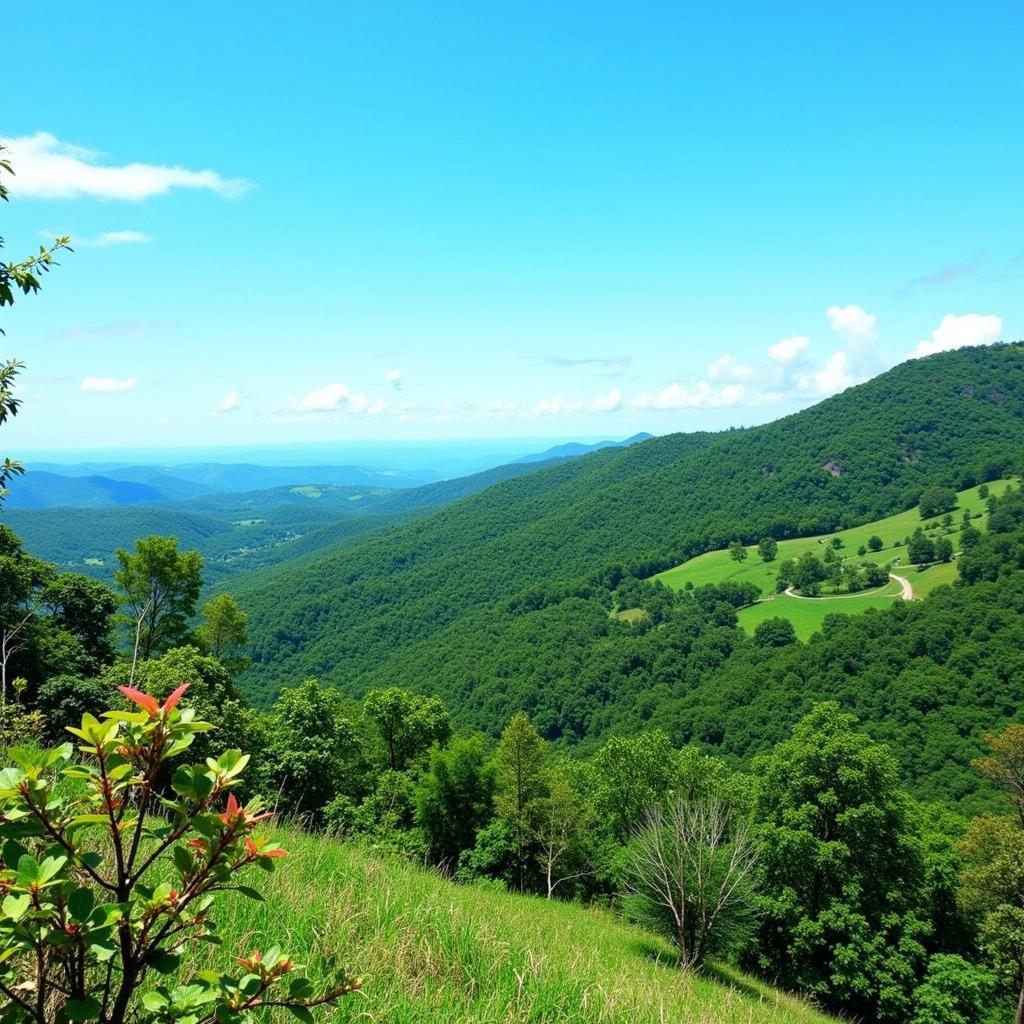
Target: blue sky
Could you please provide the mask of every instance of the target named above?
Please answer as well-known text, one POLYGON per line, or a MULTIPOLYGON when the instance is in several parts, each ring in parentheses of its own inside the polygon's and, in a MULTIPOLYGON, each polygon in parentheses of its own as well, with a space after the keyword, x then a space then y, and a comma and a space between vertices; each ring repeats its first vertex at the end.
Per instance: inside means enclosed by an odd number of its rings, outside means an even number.
POLYGON ((5 23, 5 80, 21 83, 0 124, 19 172, 0 220, 8 260, 24 254, 47 233, 71 232, 77 245, 40 294, 3 313, 3 351, 26 361, 23 414, 3 429, 5 449, 529 436, 590 438, 755 423, 803 406, 919 352, 1024 336, 1023 96, 1017 69, 1024 11, 1019 3, 845 5, 522 3, 265 4, 86 5, 63 2, 22 11, 5 23))

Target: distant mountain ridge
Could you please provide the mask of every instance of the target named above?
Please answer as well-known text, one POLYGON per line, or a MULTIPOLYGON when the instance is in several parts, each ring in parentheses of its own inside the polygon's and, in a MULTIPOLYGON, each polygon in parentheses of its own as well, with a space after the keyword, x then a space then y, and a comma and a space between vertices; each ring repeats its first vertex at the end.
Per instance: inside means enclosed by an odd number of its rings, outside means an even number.
POLYGON ((514 463, 522 463, 545 462, 554 459, 579 457, 600 450, 608 448, 625 448, 641 442, 653 439, 654 435, 646 432, 641 432, 621 441, 605 440, 589 444, 572 442, 552 447, 542 452, 525 456, 515 460, 514 463))

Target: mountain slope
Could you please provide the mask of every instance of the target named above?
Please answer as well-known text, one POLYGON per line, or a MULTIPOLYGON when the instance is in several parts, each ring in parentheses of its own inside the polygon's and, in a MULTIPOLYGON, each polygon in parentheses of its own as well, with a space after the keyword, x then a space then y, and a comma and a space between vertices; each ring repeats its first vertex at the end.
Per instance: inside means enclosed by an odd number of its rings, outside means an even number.
POLYGON ((273 838, 292 853, 282 871, 255 881, 266 901, 224 900, 218 907, 218 925, 226 943, 218 951, 192 950, 192 964, 208 968, 211 958, 230 966, 241 945, 253 936, 288 936, 288 947, 316 976, 321 959, 345 966, 364 979, 364 992, 335 1010, 317 1011, 324 1024, 361 1019, 409 1024, 495 1024, 499 1022, 582 1024, 658 1024, 686 1021, 692 1024, 826 1024, 830 1019, 795 997, 785 995, 756 980, 712 967, 704 976, 678 969, 669 945, 604 911, 453 883, 409 864, 374 858, 356 848, 325 837, 281 829, 273 838))
POLYGON ((669 435, 623 449, 607 449, 497 485, 435 513, 333 554, 329 551, 242 578, 234 589, 250 617, 254 664, 247 681, 252 691, 263 694, 312 674, 357 691, 388 676, 388 661, 415 643, 427 665, 438 654, 430 649, 431 638, 465 615, 544 581, 571 580, 621 563, 649 572, 740 537, 749 543, 768 533, 781 537, 823 532, 887 515, 912 505, 922 486, 939 480, 961 485, 1019 466, 1024 448, 1024 345, 950 352, 910 362, 809 409, 761 427, 714 434, 669 435))

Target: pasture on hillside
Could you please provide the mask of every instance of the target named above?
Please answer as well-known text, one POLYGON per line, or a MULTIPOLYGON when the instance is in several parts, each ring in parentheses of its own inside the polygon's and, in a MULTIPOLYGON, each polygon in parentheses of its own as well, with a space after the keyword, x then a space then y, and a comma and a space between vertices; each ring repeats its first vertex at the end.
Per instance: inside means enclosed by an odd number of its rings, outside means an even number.
MULTIPOLYGON (((917 506, 890 517, 835 533, 779 541, 776 557, 767 563, 759 556, 756 544, 745 548, 747 556, 742 562, 734 559, 727 548, 706 553, 652 577, 675 590, 725 582, 752 583, 762 590, 762 599, 737 613, 740 625, 750 632, 768 618, 783 617, 791 621, 799 638, 806 639, 819 629, 829 614, 857 614, 873 608, 885 608, 900 597, 900 586, 895 580, 878 589, 855 594, 825 594, 814 599, 776 593, 775 586, 780 564, 809 551, 822 556, 835 537, 842 543, 838 553, 845 558, 891 565, 894 572, 909 582, 916 600, 938 587, 956 579, 956 561, 921 567, 907 565, 905 541, 920 525, 931 538, 947 535, 958 550, 957 538, 965 511, 971 513, 972 525, 982 529, 987 519, 986 499, 980 496, 978 486, 959 492, 951 526, 942 527, 937 519, 923 520, 917 506), (857 554, 873 535, 883 540, 881 549, 857 554)), ((1011 481, 1001 480, 987 484, 989 495, 1001 495, 1011 481)))

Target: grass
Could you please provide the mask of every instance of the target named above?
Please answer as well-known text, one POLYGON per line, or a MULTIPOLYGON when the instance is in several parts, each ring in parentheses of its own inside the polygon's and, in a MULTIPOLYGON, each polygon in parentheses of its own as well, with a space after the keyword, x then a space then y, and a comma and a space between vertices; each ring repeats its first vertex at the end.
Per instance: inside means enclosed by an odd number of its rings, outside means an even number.
MULTIPOLYGON (((955 545, 964 511, 971 512, 973 524, 982 528, 987 518, 986 504, 976 487, 959 492, 951 530, 940 527, 930 528, 915 508, 875 522, 831 534, 779 541, 777 557, 768 564, 761 559, 755 546, 747 547, 747 560, 736 562, 726 549, 709 552, 653 577, 674 589, 728 581, 750 583, 759 587, 765 596, 756 604, 739 612, 739 623, 750 632, 767 617, 785 617, 792 622, 798 636, 804 640, 818 629, 827 615, 836 613, 855 614, 874 608, 887 607, 900 593, 896 585, 864 595, 825 596, 811 601, 774 594, 779 564, 810 550, 821 556, 834 536, 842 541, 841 555, 863 561, 895 563, 894 568, 912 584, 915 599, 956 578, 956 563, 941 564, 922 569, 901 564, 906 555, 902 542, 920 525, 930 537, 948 535, 955 545), (856 551, 875 534, 883 540, 883 549, 860 556, 856 551)), ((988 484, 990 495, 1000 495, 1010 481, 1002 480, 988 484)))
POLYGON ((226 944, 218 952, 192 954, 192 967, 210 966, 201 956, 218 956, 228 965, 234 955, 277 942, 314 970, 318 959, 344 964, 365 980, 363 993, 316 1017, 327 1024, 355 1021, 413 1024, 658 1024, 681 1020, 693 1024, 827 1024, 828 1019, 805 1003, 730 970, 706 978, 679 971, 669 945, 601 911, 453 883, 407 864, 384 861, 326 838, 287 830, 276 838, 292 852, 278 872, 249 882, 263 887, 265 903, 223 898, 217 917, 226 944))

